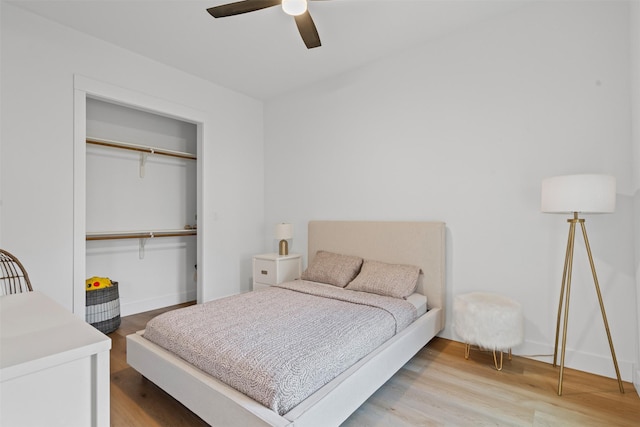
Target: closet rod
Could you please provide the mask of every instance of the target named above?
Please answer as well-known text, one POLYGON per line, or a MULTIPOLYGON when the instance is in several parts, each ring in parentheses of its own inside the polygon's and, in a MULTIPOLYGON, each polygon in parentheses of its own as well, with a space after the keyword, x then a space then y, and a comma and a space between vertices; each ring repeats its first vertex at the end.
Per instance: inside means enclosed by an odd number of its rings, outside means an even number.
POLYGON ((140 152, 156 154, 187 159, 197 159, 197 155, 189 153, 171 150, 140 145, 122 142, 91 138, 86 138, 86 143, 91 144, 115 148, 131 150, 140 152))
POLYGON ((106 240, 127 239, 142 239, 164 237, 175 237, 197 235, 197 229, 191 229, 189 230, 179 230, 157 231, 124 232, 102 233, 86 233, 86 241, 106 240))

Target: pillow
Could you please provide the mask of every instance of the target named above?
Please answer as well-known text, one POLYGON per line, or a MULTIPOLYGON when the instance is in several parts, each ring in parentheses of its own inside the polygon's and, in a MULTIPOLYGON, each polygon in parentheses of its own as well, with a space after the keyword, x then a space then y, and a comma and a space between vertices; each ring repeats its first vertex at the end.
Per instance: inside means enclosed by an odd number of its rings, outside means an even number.
POLYGON ((316 254, 315 258, 309 267, 302 273, 301 278, 303 280, 325 283, 340 287, 345 287, 359 272, 363 261, 360 257, 344 255, 334 253, 320 250, 316 254))
POLYGON ((406 298, 415 291, 420 271, 420 267, 409 265, 391 264, 375 261, 365 260, 362 266, 360 274, 352 281, 348 285, 346 289, 369 292, 385 296, 400 298, 406 298))

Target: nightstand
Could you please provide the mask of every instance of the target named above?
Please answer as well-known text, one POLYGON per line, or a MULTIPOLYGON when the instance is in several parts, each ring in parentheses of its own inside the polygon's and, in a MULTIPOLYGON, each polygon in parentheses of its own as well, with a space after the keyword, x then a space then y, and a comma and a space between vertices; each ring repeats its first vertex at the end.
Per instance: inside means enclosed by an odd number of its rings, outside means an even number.
POLYGON ((253 256, 253 290, 261 289, 273 285, 300 278, 301 274, 301 267, 302 263, 300 254, 279 255, 276 253, 264 254, 253 256))

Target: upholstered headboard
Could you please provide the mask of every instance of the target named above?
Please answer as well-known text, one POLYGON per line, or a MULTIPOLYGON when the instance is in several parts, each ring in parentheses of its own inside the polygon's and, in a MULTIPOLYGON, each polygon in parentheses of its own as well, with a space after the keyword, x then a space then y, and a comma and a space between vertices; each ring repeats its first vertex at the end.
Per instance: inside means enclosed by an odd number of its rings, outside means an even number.
POLYGON ((419 265, 423 273, 419 280, 417 291, 427 296, 428 308, 442 308, 444 319, 445 297, 445 222, 388 222, 366 221, 310 221, 308 225, 308 261, 310 265, 318 249, 349 255, 356 255, 366 259, 399 264, 419 265))

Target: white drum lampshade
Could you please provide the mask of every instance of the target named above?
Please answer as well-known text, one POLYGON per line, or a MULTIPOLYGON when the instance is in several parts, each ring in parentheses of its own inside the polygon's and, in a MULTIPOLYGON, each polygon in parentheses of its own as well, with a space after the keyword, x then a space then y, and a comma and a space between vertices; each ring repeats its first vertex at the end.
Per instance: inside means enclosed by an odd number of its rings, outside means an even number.
POLYGON ((588 213, 610 213, 615 211, 616 197, 616 181, 614 176, 595 174, 582 174, 578 175, 566 175, 547 178, 542 181, 541 202, 541 211, 548 213, 571 213, 575 212, 588 213))

